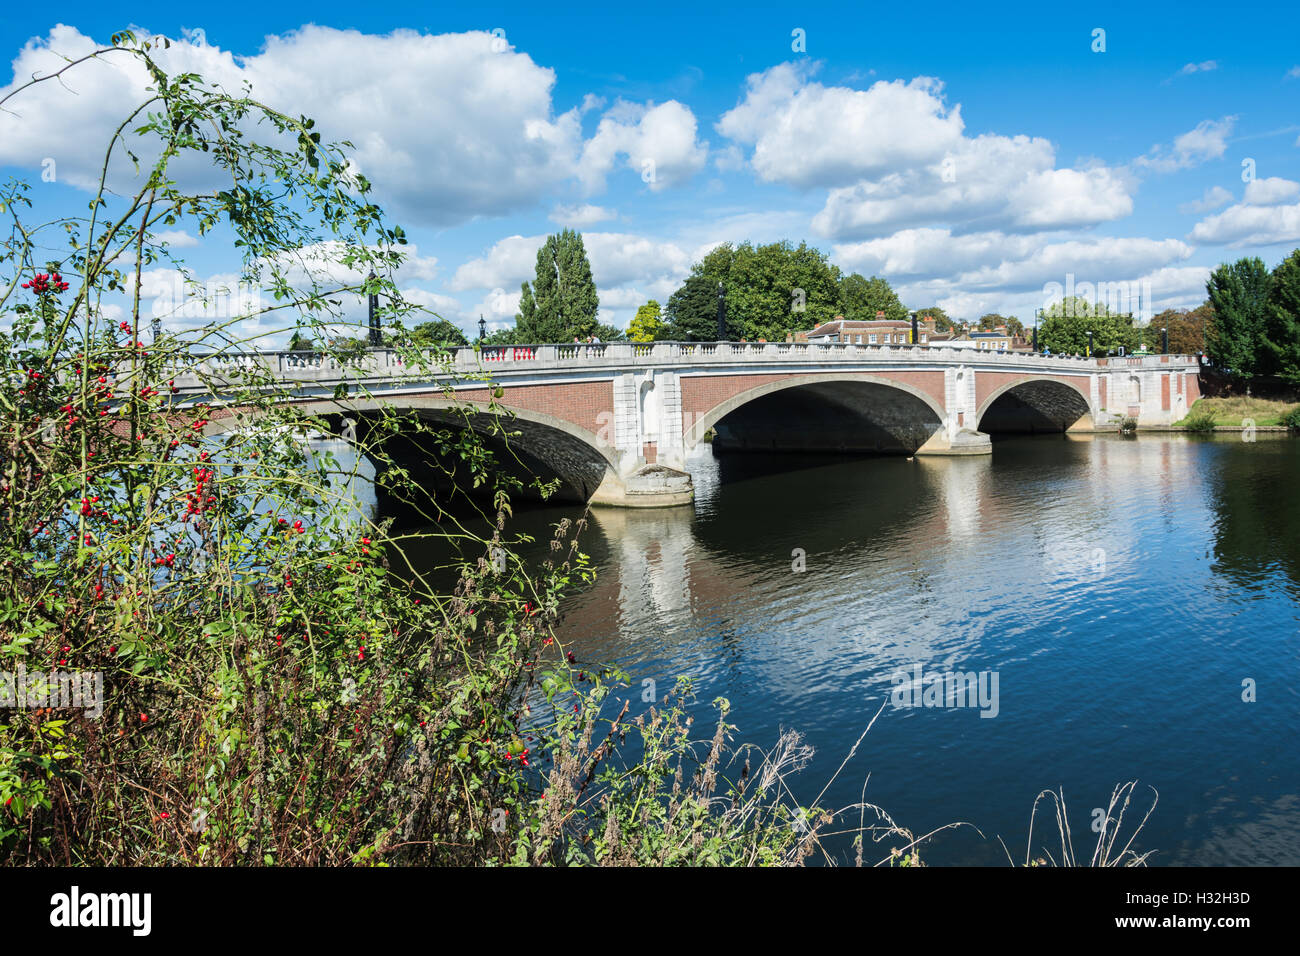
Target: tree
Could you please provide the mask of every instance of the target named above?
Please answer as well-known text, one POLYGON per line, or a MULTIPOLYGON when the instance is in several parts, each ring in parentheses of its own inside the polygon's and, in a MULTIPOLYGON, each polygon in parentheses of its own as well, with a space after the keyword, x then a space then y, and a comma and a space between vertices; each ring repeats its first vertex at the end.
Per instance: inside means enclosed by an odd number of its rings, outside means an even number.
POLYGON ((686 279, 682 286, 671 295, 665 307, 665 339, 678 341, 712 341, 716 339, 717 288, 718 282, 703 274, 693 274, 686 279))
POLYGON ((1003 326, 1007 324, 1007 319, 998 313, 987 313, 978 320, 978 329, 982 331, 990 331, 999 326, 1003 326))
POLYGON ((1092 354, 1104 354, 1114 352, 1122 347, 1130 353, 1136 349, 1140 341, 1140 332, 1133 326, 1133 315, 1112 313, 1104 302, 1092 303, 1080 297, 1072 296, 1054 304, 1045 311, 1039 330, 1039 347, 1057 353, 1087 355, 1089 342, 1089 332, 1092 332, 1092 354))
POLYGON ((663 338, 666 327, 662 317, 660 304, 655 300, 651 300, 639 308, 628 326, 627 335, 632 342, 649 342, 663 338))
POLYGON ((1004 320, 1009 333, 1013 336, 1021 339, 1025 338, 1026 329, 1022 322, 1015 316, 1009 316, 1004 320))
POLYGON ((1213 308, 1206 302, 1194 310, 1168 309, 1154 316, 1146 327, 1144 341, 1148 349, 1155 352, 1161 351, 1164 345, 1163 336, 1167 332, 1170 352, 1176 354, 1200 354, 1205 348, 1205 331, 1208 323, 1213 316, 1213 308))
POLYGON ((1264 324, 1264 346, 1269 370, 1290 385, 1300 386, 1300 248, 1281 261, 1272 273, 1264 324))
POLYGON ((1220 265, 1211 275, 1207 285, 1208 298, 1215 315, 1206 330, 1205 349, 1212 361, 1234 379, 1243 382, 1251 381, 1261 374, 1266 360, 1262 356, 1264 339, 1265 317, 1271 282, 1263 261, 1257 258, 1241 258, 1234 263, 1220 265))
POLYGON ((860 273, 854 273, 841 279, 839 307, 840 311, 847 319, 868 321, 877 319, 879 313, 883 312, 885 320, 902 321, 908 320, 908 311, 887 281, 880 277, 864 278, 860 273))
POLYGON ((288 345, 288 351, 316 351, 318 348, 316 340, 310 334, 304 334, 301 329, 295 329, 290 338, 288 345))
POLYGON ((461 329, 453 323, 444 319, 421 322, 411 330, 411 342, 418 347, 426 348, 434 346, 466 346, 470 343, 461 329))
POLYGON ((494 343, 507 338, 516 343, 572 342, 575 337, 585 339, 596 334, 599 327, 594 315, 601 308, 581 234, 565 229, 554 235, 548 235, 537 252, 537 262, 532 285, 527 282, 520 286, 519 311, 515 313, 515 328, 506 334, 499 330, 493 334, 494 343))
POLYGON ((584 340, 597 332, 598 296, 581 233, 565 229, 560 233, 549 236, 537 253, 534 284, 522 283, 520 309, 516 316, 516 329, 512 337, 516 343, 567 343, 576 337, 584 340))
POLYGON ((779 340, 832 319, 837 314, 840 300, 840 269, 830 264, 826 254, 802 242, 797 247, 785 240, 757 247, 748 242, 736 246, 726 243, 719 245, 693 266, 690 276, 668 301, 667 312, 670 338, 685 340, 712 340, 716 338, 717 288, 721 281, 726 291, 727 338, 779 340))

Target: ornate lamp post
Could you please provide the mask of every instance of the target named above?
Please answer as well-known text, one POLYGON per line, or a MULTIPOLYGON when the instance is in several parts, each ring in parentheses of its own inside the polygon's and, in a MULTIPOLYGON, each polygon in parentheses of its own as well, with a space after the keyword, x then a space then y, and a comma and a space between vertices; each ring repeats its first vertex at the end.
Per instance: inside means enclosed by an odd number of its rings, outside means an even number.
POLYGON ((155 316, 151 322, 152 342, 156 345, 161 337, 162 327, 161 321, 159 317, 155 316))
POLYGON ((919 342, 918 327, 918 316, 916 311, 910 311, 911 329, 911 344, 915 345, 919 342))
POLYGON ((1039 349, 1038 344, 1038 327, 1042 311, 1041 307, 1035 310, 1035 323, 1033 331, 1032 346, 1033 352, 1037 353, 1039 349))
POLYGON ((1094 334, 1093 330, 1089 330, 1087 334, 1088 334, 1088 339, 1087 356, 1091 357, 1092 352, 1093 348, 1093 340, 1094 334))
POLYGON ((479 336, 478 340, 480 345, 484 342, 486 331, 486 322, 481 314, 478 324, 479 326, 479 336))
POLYGON ((725 311, 725 292, 723 283, 720 281, 718 285, 717 296, 717 341, 721 342, 726 340, 727 333, 725 311))
POLYGON ((1169 349, 1168 328, 1161 328, 1162 336, 1162 354, 1168 354, 1169 349))
MULTIPOLYGON (((378 294, 372 290, 367 296, 368 312, 369 347, 378 347, 382 344, 382 340, 377 312, 378 306, 378 294)), ((372 269, 368 276, 368 288, 372 289, 376 276, 372 269)))

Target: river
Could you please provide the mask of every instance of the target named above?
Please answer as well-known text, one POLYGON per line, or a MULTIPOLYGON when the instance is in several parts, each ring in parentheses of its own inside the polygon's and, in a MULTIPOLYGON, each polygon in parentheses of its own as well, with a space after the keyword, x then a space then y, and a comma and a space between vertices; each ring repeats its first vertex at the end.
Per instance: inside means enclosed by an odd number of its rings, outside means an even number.
MULTIPOLYGON (((801 731, 817 753, 794 787, 808 801, 820 791, 878 710, 885 709, 822 803, 837 808, 867 798, 917 834, 958 821, 974 825, 939 834, 922 852, 931 864, 1007 864, 1000 839, 1023 861, 1033 801, 1041 790, 1063 788, 1079 857, 1090 853, 1094 808, 1104 807, 1117 783, 1140 781, 1126 824, 1139 822, 1155 789, 1159 802, 1134 847, 1154 851, 1150 864, 1300 864, 1300 441, 1261 434, 1258 441, 1159 435, 998 440, 992 456, 966 459, 713 456, 707 447, 692 463, 698 497, 692 508, 596 511, 582 545, 600 571, 594 584, 570 592, 559 634, 581 661, 615 662, 631 675, 632 713, 640 711, 642 682, 652 679, 661 697, 681 674, 696 678, 703 725, 710 699, 726 696, 741 740, 770 747, 784 727, 801 731), (897 706, 918 676, 975 673, 988 696, 960 706, 897 706)), ((546 540, 548 524, 578 513, 568 507, 522 511, 514 526, 546 540)), ((1042 807, 1032 855, 1060 849, 1050 807, 1042 807)))

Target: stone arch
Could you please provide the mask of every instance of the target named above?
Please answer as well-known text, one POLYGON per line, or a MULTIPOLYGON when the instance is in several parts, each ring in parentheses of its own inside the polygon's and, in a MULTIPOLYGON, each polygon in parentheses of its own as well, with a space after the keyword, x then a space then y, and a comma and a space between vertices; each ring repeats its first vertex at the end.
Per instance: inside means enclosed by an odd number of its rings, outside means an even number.
MULTIPOLYGON (((490 403, 457 399, 443 395, 398 395, 388 397, 360 397, 349 400, 316 399, 294 403, 297 407, 310 414, 331 418, 356 419, 385 410, 416 413, 452 426, 473 428, 481 434, 487 434, 489 417, 505 422, 507 430, 522 433, 511 440, 518 452, 538 461, 560 478, 570 492, 566 497, 588 501, 600 491, 607 497, 618 497, 621 481, 618 476, 619 451, 605 437, 566 420, 543 412, 498 405, 498 411, 491 411, 490 403)), ((204 435, 215 435, 234 430, 249 420, 247 414, 235 409, 232 414, 210 421, 204 429, 204 435)))
POLYGON ((697 446, 705 434, 727 415, 758 399, 771 394, 810 385, 863 384, 892 389, 906 394, 922 403, 935 417, 940 424, 946 421, 946 413, 941 404, 932 396, 915 386, 880 376, 865 374, 839 374, 813 374, 795 375, 761 384, 724 400, 696 418, 685 430, 683 441, 684 447, 688 452, 697 446))
POLYGON ((1054 377, 1026 375, 996 387, 983 401, 977 410, 976 419, 978 430, 1036 431, 1067 430, 1092 412, 1091 398, 1073 381, 1054 377), (993 428, 996 422, 986 424, 986 416, 1001 401, 1000 410, 1014 402, 1016 415, 1009 408, 1002 418, 1010 422, 1009 428, 993 428))

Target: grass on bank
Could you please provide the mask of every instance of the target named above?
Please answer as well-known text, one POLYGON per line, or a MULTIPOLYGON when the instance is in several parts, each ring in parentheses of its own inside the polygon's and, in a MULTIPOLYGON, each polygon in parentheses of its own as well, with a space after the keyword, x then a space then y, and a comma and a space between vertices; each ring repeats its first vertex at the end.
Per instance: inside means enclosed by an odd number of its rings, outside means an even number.
POLYGON ((1182 427, 1194 430, 1221 426, 1242 427, 1244 419, 1252 419, 1256 427, 1286 425, 1300 417, 1300 403, 1248 396, 1229 396, 1227 397, 1201 398, 1196 401, 1185 418, 1175 423, 1175 427, 1182 427))

